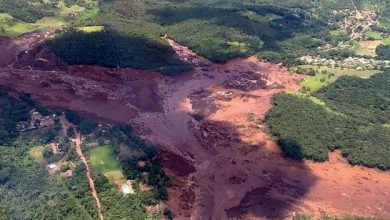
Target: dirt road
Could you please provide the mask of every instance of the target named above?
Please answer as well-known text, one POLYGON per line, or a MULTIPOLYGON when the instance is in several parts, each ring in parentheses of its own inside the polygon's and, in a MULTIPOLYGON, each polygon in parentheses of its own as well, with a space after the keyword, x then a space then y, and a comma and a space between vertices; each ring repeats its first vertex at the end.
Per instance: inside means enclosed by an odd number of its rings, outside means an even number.
MULTIPOLYGON (((82 151, 82 137, 81 133, 77 131, 75 137, 74 141, 76 149, 76 152, 84 164, 84 165, 86 169, 86 174, 90 188, 92 196, 94 199, 96 203, 97 208, 99 217, 100 220, 104 220, 103 214, 102 213, 100 200, 93 180, 92 173, 88 164, 87 160, 82 151)), ((65 134, 69 127, 73 127, 76 130, 72 124, 63 116, 60 117, 60 122, 62 126, 62 129, 65 134)))
POLYGON ((282 219, 291 217, 296 213, 305 213, 319 217, 324 213, 335 216, 356 215, 390 218, 390 173, 347 164, 337 153, 331 155, 331 160, 325 163, 299 162, 284 158, 278 146, 267 134, 262 119, 271 106, 272 95, 278 92, 299 90, 299 81, 303 76, 292 73, 280 66, 264 62, 253 57, 232 60, 224 64, 214 64, 172 41, 168 41, 177 52, 178 57, 194 64, 195 70, 177 77, 164 77, 156 73, 129 69, 113 69, 90 66, 67 66, 43 48, 33 49, 29 52, 21 55, 10 65, 0 68, 0 86, 14 91, 31 93, 33 97, 47 105, 75 110, 85 115, 105 120, 129 122, 137 132, 159 148, 159 156, 166 171, 175 176, 169 191, 170 198, 168 204, 173 210, 178 219, 282 219))
POLYGON ((89 184, 93 198, 95 199, 96 204, 99 214, 99 218, 100 220, 104 220, 104 219, 101 208, 101 204, 99 199, 98 194, 96 190, 95 184, 93 180, 92 173, 90 169, 89 165, 82 151, 81 144, 82 138, 80 132, 76 132, 75 143, 76 147, 76 151, 80 158, 83 162, 85 166, 86 170, 86 173, 89 184))

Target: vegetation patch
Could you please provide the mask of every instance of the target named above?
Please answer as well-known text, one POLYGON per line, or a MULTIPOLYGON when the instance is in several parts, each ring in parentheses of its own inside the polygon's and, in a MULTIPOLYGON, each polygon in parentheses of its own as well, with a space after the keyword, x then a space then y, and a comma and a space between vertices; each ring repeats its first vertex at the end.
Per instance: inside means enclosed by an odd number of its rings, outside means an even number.
POLYGON ((25 0, 12 1, 6 0, 0 0, 0 35, 14 36, 18 36, 25 33, 47 28, 58 28, 74 23, 79 23, 87 20, 91 18, 91 12, 95 17, 97 9, 98 11, 97 1, 91 0, 87 0, 73 1, 74 5, 67 5, 65 1, 60 0, 38 1, 33 2, 25 0))
POLYGON ((381 40, 374 40, 370 41, 361 41, 359 42, 359 46, 357 50, 356 49, 357 54, 362 55, 370 56, 372 57, 376 56, 376 49, 379 45, 383 44, 383 41, 381 40))
POLYGON ((382 34, 381 32, 373 31, 367 31, 366 33, 365 31, 364 38, 367 40, 382 40, 383 38, 382 34))
MULTIPOLYGON (((0 132, 1 136, 0 151, 1 158, 0 163, 0 219, 71 219, 90 220, 99 218, 95 201, 92 195, 86 174, 86 169, 76 152, 70 145, 69 139, 62 134, 60 123, 52 127, 36 127, 31 131, 23 129, 29 126, 33 114, 36 119, 37 111, 42 115, 51 116, 55 114, 35 102, 27 94, 11 96, 1 91, 0 96, 0 132), (45 165, 59 160, 63 160, 58 172, 48 172, 51 168, 45 165), (53 151, 52 147, 56 147, 56 155, 53 151), (73 172, 63 173, 70 170, 73 172)), ((131 128, 124 125, 117 125, 104 127, 100 126, 90 130, 90 124, 97 124, 96 122, 83 119, 74 112, 66 110, 65 115, 81 132, 85 131, 83 135, 84 141, 103 142, 109 141, 113 144, 94 148, 90 150, 90 161, 94 176, 93 176, 105 219, 125 219, 130 216, 134 219, 158 219, 162 211, 152 215, 145 210, 145 206, 156 205, 163 199, 167 199, 166 187, 169 179, 162 170, 151 146, 146 146, 141 139, 131 134, 131 128), (154 188, 149 191, 144 192, 135 187, 134 194, 124 196, 122 192, 118 191, 116 183, 125 181, 131 177, 138 182, 143 182, 154 188), (121 161, 116 160, 117 151, 121 146, 129 149, 129 153, 121 156, 121 161), (143 168, 138 168, 137 164, 138 160, 148 161, 143 168)))
POLYGON ((390 45, 379 45, 376 49, 376 53, 378 58, 381 59, 386 60, 390 60, 390 45))
POLYGON ((320 12, 321 16, 317 15, 320 11, 305 10, 313 4, 308 1, 286 3, 278 1, 270 1, 266 3, 254 3, 248 0, 237 2, 229 2, 209 0, 201 3, 195 0, 185 1, 170 1, 166 0, 158 1, 133 1, 118 0, 114 1, 102 1, 99 13, 92 23, 95 25, 100 24, 113 29, 122 34, 132 37, 141 35, 158 42, 161 36, 166 34, 177 42, 189 47, 196 53, 216 62, 224 62, 232 58, 246 56, 258 53, 263 58, 273 62, 281 62, 290 66, 296 64, 299 57, 315 51, 317 47, 331 39, 330 34, 322 29, 327 24, 322 17, 332 10, 333 4, 320 3, 325 5, 326 10, 320 12))
POLYGON ((357 164, 386 170, 390 169, 390 164, 387 158, 390 157, 390 151, 387 144, 390 140, 390 131, 382 125, 390 120, 390 103, 387 97, 390 83, 390 72, 376 74, 368 79, 346 76, 341 77, 332 84, 314 93, 315 99, 306 98, 295 94, 279 94, 274 97, 272 109, 267 113, 266 120, 270 133, 276 137, 283 151, 290 157, 298 159, 312 159, 318 161, 323 161, 327 159, 329 150, 341 149, 344 155, 351 164, 357 164))
POLYGON ((121 169, 119 162, 116 158, 116 155, 111 145, 107 145, 105 146, 97 147, 90 150, 90 162, 92 167, 94 171, 105 174, 107 172, 122 170, 121 169))
POLYGON ((85 26, 81 27, 78 27, 77 30, 82 31, 88 33, 95 32, 99 32, 103 31, 104 27, 105 26, 85 26))
POLYGON ((386 45, 390 45, 390 37, 385 38, 383 39, 383 43, 386 45))
POLYGON ((341 113, 333 111, 332 109, 327 106, 326 107, 326 103, 320 99, 314 96, 309 95, 304 93, 296 92, 292 93, 287 93, 297 97, 310 100, 313 103, 317 105, 321 106, 327 111, 332 113, 341 115, 341 113))
POLYGON ((296 68, 292 70, 303 73, 308 75, 305 80, 300 83, 304 91, 315 92, 326 86, 330 85, 332 83, 342 76, 354 76, 362 78, 368 78, 371 76, 381 72, 382 71, 376 70, 365 70, 347 69, 343 68, 343 69, 335 67, 334 68, 325 66, 307 65, 301 65, 296 68))
POLYGON ((390 101, 388 97, 388 91, 390 91, 390 72, 386 71, 386 72, 377 74, 368 79, 363 79, 355 77, 345 76, 341 77, 334 83, 329 86, 322 89, 315 95, 325 101, 331 108, 357 119, 361 119, 376 124, 384 124, 390 122, 390 101))
POLYGON ((39 146, 37 147, 33 147, 30 151, 30 153, 32 157, 35 161, 36 162, 40 164, 43 164, 45 161, 43 155, 44 148, 43 146, 39 146))
POLYGON ((145 38, 137 37, 131 37, 109 30, 95 31, 91 31, 87 32, 70 29, 59 34, 54 38, 46 43, 54 52, 58 56, 64 59, 67 63, 72 64, 99 65, 114 68, 121 67, 123 68, 128 67, 140 69, 146 69, 155 71, 170 75, 185 71, 190 69, 189 64, 183 62, 173 58, 174 52, 168 45, 153 41, 145 38))

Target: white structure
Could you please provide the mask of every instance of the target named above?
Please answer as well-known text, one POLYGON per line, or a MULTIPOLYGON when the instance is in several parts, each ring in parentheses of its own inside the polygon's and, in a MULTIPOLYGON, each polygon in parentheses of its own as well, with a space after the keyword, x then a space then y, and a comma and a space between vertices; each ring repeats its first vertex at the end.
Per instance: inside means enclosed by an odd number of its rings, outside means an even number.
POLYGON ((57 165, 53 163, 51 164, 49 164, 48 167, 49 169, 53 169, 56 168, 57 165))
POLYGON ((133 194, 135 193, 133 188, 132 187, 132 182, 128 180, 124 185, 123 183, 121 187, 123 194, 127 195, 129 194, 133 194))

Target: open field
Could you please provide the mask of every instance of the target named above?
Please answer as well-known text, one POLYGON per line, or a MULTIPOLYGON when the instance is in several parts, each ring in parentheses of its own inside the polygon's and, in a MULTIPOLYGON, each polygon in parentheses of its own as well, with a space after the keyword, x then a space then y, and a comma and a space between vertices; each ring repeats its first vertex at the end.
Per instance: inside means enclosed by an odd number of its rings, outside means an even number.
POLYGON ((82 26, 84 27, 79 27, 76 29, 87 33, 95 32, 99 32, 103 30, 104 28, 104 26, 82 26))
POLYGON ((301 83, 302 88, 310 92, 315 92, 324 87, 332 83, 338 78, 343 75, 350 76, 356 76, 362 78, 368 78, 373 75, 382 71, 377 70, 360 70, 348 69, 332 68, 324 66, 306 65, 302 65, 299 67, 308 68, 306 69, 312 68, 316 70, 318 70, 318 74, 315 76, 307 76, 307 78, 303 81, 301 83), (326 70, 326 73, 322 72, 326 70))
POLYGON ((382 34, 380 32, 374 31, 367 31, 364 35, 365 39, 370 40, 382 40, 383 38, 382 34))
POLYGON ((116 158, 116 156, 112 146, 108 145, 104 145, 106 146, 97 147, 90 150, 90 162, 92 167, 95 172, 105 173, 108 172, 121 170, 120 164, 116 158))
POLYGON ((356 51, 357 54, 362 55, 372 56, 372 57, 376 56, 376 49, 379 45, 384 44, 384 41, 382 40, 372 40, 370 41, 360 41, 359 43, 359 47, 356 51))
POLYGON ((42 164, 44 163, 43 153, 44 147, 42 146, 36 146, 38 147, 33 147, 30 151, 30 153, 32 157, 37 163, 42 164))
POLYGON ((386 37, 388 38, 384 38, 383 41, 385 45, 390 45, 390 37, 386 37))
POLYGON ((63 4, 59 4, 56 13, 52 16, 44 17, 34 22, 27 22, 13 17, 7 13, 0 13, 0 35, 10 36, 13 37, 18 36, 22 34, 34 31, 41 29, 52 28, 59 28, 67 25, 71 23, 75 23, 84 21, 89 19, 95 16, 99 10, 97 6, 87 9, 78 5, 74 5, 67 7, 63 4), (72 17, 74 13, 76 17, 72 17))
POLYGON ((104 146, 98 147, 91 149, 90 154, 90 162, 93 172, 101 173, 108 178, 109 181, 118 185, 119 184, 125 181, 125 177, 122 171, 122 169, 113 149, 111 145, 106 145, 104 146))
POLYGON ((21 21, 18 21, 12 18, 11 19, 6 21, 7 22, 0 22, 1 32, 0 30, 0 35, 12 36, 13 37, 18 36, 24 33, 30 32, 41 29, 50 28, 58 28, 66 24, 67 24, 67 22, 65 18, 61 17, 46 17, 34 23, 29 23, 21 21))

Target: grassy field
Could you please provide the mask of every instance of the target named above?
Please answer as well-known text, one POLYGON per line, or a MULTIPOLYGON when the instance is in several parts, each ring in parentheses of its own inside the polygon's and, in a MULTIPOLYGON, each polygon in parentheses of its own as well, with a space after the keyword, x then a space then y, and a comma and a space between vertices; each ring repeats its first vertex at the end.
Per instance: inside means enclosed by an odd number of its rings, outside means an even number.
POLYGON ((31 156, 35 161, 36 162, 40 164, 43 164, 44 162, 43 153, 44 147, 42 146, 36 146, 38 147, 34 147, 30 150, 30 154, 31 156))
POLYGON ((338 115, 342 115, 342 113, 337 112, 328 107, 324 101, 318 98, 304 93, 296 92, 290 92, 292 93, 287 93, 292 95, 294 95, 293 96, 309 100, 313 103, 317 105, 321 106, 327 111, 338 115))
POLYGON ((103 146, 91 149, 90 154, 90 163, 92 167, 92 169, 96 172, 101 173, 107 177, 110 181, 115 181, 119 179, 123 179, 124 177, 120 164, 116 157, 116 155, 111 145, 106 145, 104 146, 103 146))
POLYGON ((372 56, 372 57, 376 56, 376 49, 379 45, 384 44, 383 40, 372 40, 368 41, 361 41, 359 42, 359 46, 356 51, 357 54, 362 55, 372 56))
POLYGON ((24 33, 35 31, 37 30, 51 27, 52 28, 57 28, 67 24, 67 20, 61 17, 47 17, 40 20, 34 23, 29 23, 21 21, 19 21, 11 17, 10 18, 4 22, 0 22, 0 28, 1 26, 0 35, 4 35, 13 37, 18 36, 24 33))
POLYGON ((370 40, 382 40, 383 38, 382 34, 380 32, 372 31, 368 31, 364 34, 364 38, 370 40))
POLYGON ((315 76, 308 76, 301 84, 302 88, 310 92, 315 92, 322 88, 323 87, 328 85, 334 82, 339 77, 345 75, 352 76, 356 76, 362 78, 368 78, 373 75, 380 72, 381 71, 375 70, 360 70, 348 69, 332 68, 324 66, 306 65, 302 65, 299 67, 308 68, 312 68, 318 70, 319 73, 315 76), (326 71, 325 75, 321 72, 326 71))
POLYGON ((13 17, 7 13, 0 13, 0 35, 15 37, 25 33, 47 28, 59 28, 66 25, 79 22, 80 23, 93 17, 97 14, 99 10, 98 6, 92 7, 91 9, 87 9, 78 5, 74 5, 67 7, 61 3, 58 7, 58 10, 54 16, 49 17, 45 17, 33 23, 22 21, 13 17), (75 14, 78 15, 74 18, 69 16, 71 14, 75 14))
POLYGON ((84 27, 79 27, 76 29, 82 31, 86 33, 99 32, 103 30, 104 28, 104 26, 82 26, 84 27))
POLYGON ((330 31, 331 36, 333 37, 344 36, 348 35, 348 32, 346 30, 342 29, 336 29, 338 30, 334 30, 330 31))
POLYGON ((390 37, 385 38, 383 39, 383 43, 386 45, 390 45, 390 37))

